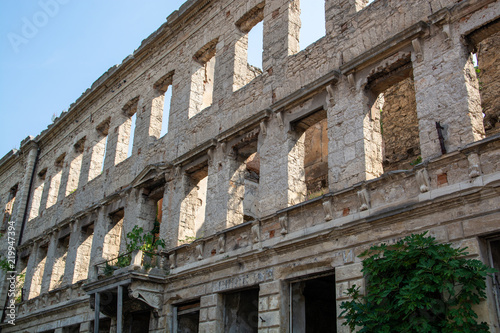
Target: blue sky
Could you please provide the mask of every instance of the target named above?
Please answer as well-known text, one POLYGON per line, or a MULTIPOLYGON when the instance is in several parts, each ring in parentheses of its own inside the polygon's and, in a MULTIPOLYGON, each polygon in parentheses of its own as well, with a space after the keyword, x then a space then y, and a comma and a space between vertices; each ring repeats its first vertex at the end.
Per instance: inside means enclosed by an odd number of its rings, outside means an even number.
MULTIPOLYGON (((145 1, 127 0, 1 0, 0 8, 0 158, 14 148, 19 148, 20 141, 30 135, 36 136, 49 125, 54 114, 58 115, 72 103, 99 77, 112 66, 119 63, 136 49, 142 41, 164 23, 169 14, 180 7, 184 0, 149 0, 145 1)), ((305 47, 324 35, 324 0, 307 0, 307 6, 302 5, 303 28, 301 32, 301 47, 305 47)), ((254 64, 259 61, 260 53, 256 52, 253 56, 257 60, 249 60, 254 64)), ((261 31, 254 29, 251 33, 263 35, 261 31)), ((258 41, 255 48, 259 49, 258 41)))

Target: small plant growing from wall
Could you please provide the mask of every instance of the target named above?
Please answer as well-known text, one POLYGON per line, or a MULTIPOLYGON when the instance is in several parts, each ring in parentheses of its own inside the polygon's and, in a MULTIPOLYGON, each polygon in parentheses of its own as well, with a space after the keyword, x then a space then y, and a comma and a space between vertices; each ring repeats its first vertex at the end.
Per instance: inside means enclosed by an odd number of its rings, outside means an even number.
POLYGON ((489 332, 487 323, 477 323, 477 315, 471 307, 485 297, 486 277, 495 271, 478 260, 463 258, 468 254, 465 249, 455 249, 449 244, 438 244, 434 238, 426 236, 425 233, 409 236, 391 246, 384 244, 372 247, 359 256, 364 258, 362 271, 367 279, 366 295, 362 295, 358 286, 354 285, 346 293, 354 299, 341 304, 342 314, 348 321, 343 324, 362 332, 489 332))

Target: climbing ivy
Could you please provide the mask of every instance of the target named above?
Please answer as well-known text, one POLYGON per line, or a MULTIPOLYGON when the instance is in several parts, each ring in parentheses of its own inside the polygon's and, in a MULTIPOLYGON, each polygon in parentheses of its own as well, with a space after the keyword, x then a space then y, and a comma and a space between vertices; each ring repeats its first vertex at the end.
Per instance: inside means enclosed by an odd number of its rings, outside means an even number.
POLYGON ((342 314, 347 320, 345 324, 353 330, 357 327, 360 332, 380 333, 401 332, 489 332, 487 323, 478 323, 476 314, 472 308, 472 304, 479 304, 482 298, 486 297, 485 291, 486 285, 485 278, 495 271, 478 260, 463 258, 468 254, 465 248, 455 249, 449 244, 438 244, 434 238, 426 236, 425 233, 407 237, 391 246, 384 244, 372 247, 359 256, 364 258, 362 271, 367 279, 366 296, 361 295, 359 287, 354 286, 346 293, 354 299, 341 304, 342 314))

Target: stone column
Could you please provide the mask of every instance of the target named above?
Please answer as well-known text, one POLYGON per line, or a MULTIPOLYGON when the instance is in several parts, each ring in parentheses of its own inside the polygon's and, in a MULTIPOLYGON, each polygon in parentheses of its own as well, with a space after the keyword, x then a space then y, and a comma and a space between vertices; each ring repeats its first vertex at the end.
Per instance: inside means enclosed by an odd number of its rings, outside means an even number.
POLYGON ((55 230, 49 235, 50 239, 48 248, 47 253, 43 275, 41 289, 41 294, 48 292, 50 288, 53 270, 55 261, 56 251, 57 247, 59 230, 55 230))
POLYGON ((24 236, 20 234, 21 227, 23 220, 25 209, 28 201, 30 182, 31 184, 31 178, 36 161, 37 157, 37 152, 38 148, 35 142, 31 140, 30 136, 30 140, 21 147, 23 154, 27 153, 27 157, 24 164, 25 166, 23 179, 16 196, 16 201, 13 208, 12 215, 12 221, 15 221, 16 231, 17 238, 24 236))
POLYGON ((239 165, 229 147, 224 148, 218 147, 213 156, 212 161, 209 165, 208 170, 206 217, 206 222, 204 226, 205 230, 205 237, 232 226, 229 210, 229 205, 231 201, 231 197, 235 193, 230 193, 231 181, 232 176, 236 171, 239 165))
POLYGON ((329 183, 330 191, 337 191, 351 186, 359 182, 379 177, 383 172, 381 139, 379 116, 377 112, 371 112, 370 106, 375 98, 359 86, 359 81, 354 81, 354 86, 344 76, 334 89, 334 95, 335 105, 328 108, 328 147, 329 183))
POLYGON ((99 209, 97 220, 94 225, 94 232, 91 249, 88 273, 88 278, 92 280, 97 279, 95 268, 95 264, 103 260, 103 252, 104 240, 106 233, 108 229, 108 217, 106 216, 104 206, 99 209))
POLYGON ((352 16, 357 12, 367 6, 368 0, 325 0, 325 6, 326 36, 331 35, 335 36, 340 34, 342 32, 342 28, 345 23, 349 21, 352 16))
POLYGON ((444 127, 443 134, 445 142, 446 151, 451 152, 460 147, 480 139, 484 136, 484 131, 478 83, 471 55, 466 46, 461 43, 459 34, 453 35, 450 44, 446 43, 441 33, 431 39, 414 41, 414 51, 412 56, 418 119, 419 119, 420 141, 423 159, 441 155, 440 144, 435 122, 439 122, 444 127))
POLYGON ((166 245, 166 249, 172 248, 178 246, 179 232, 179 226, 181 214, 181 210, 182 202, 185 196, 185 189, 184 184, 186 175, 180 174, 176 174, 173 179, 172 179, 166 183, 165 188, 163 218, 160 227, 160 237, 165 240, 166 245))
POLYGON ((271 69, 272 75, 280 76, 283 72, 285 67, 286 61, 284 61, 288 56, 296 53, 300 50, 299 46, 300 14, 300 10, 298 1, 281 0, 277 1, 270 1, 266 2, 264 10, 264 20, 263 33, 264 37, 263 44, 263 71, 268 73, 271 69))
POLYGON ((223 296, 219 294, 213 294, 209 295, 200 297, 200 320, 199 327, 200 333, 208 333, 223 332, 224 330, 223 316, 224 308, 223 310, 224 304, 223 296))
POLYGON ((81 233, 79 226, 79 222, 78 220, 70 222, 70 228, 71 232, 70 237, 68 251, 64 273, 63 281, 63 285, 72 285, 76 266, 76 261, 81 233))
POLYGON ((259 140, 260 167, 259 190, 259 210, 262 217, 273 213, 288 206, 288 198, 287 191, 276 191, 276 189, 288 189, 288 161, 287 140, 288 138, 281 120, 274 115, 268 122, 267 129, 267 134, 263 140, 259 140))

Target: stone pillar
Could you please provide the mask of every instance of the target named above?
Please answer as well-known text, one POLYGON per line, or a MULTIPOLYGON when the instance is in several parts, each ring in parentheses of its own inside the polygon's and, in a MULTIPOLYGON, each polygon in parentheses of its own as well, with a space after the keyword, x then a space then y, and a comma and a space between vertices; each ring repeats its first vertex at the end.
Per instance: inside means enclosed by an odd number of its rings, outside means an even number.
POLYGON ((300 50, 298 41, 300 29, 300 5, 298 0, 280 0, 278 1, 267 1, 264 10, 264 20, 263 33, 264 37, 263 44, 263 71, 269 73, 271 70, 272 75, 280 75, 284 73, 286 63, 285 59, 290 55, 297 53, 300 50))
POLYGON ((79 240, 81 236, 81 232, 79 226, 79 221, 73 221, 69 223, 71 232, 70 237, 68 251, 64 273, 63 281, 63 285, 69 285, 73 283, 73 278, 75 274, 76 262, 79 244, 79 240))
POLYGON ((370 106, 374 100, 374 96, 359 87, 359 82, 354 81, 354 87, 344 76, 334 89, 334 95, 335 105, 328 108, 328 147, 329 183, 330 191, 337 191, 351 186, 359 182, 379 177, 383 172, 381 139, 379 116, 378 112, 371 112, 370 106))
POLYGON ((346 28, 345 25, 355 13, 359 11, 364 8, 368 4, 368 0, 325 0, 325 6, 326 36, 330 35, 334 36, 338 35, 346 28))
POLYGON ((208 172, 207 195, 207 205, 205 229, 205 237, 232 226, 229 206, 233 196, 236 195, 231 189, 232 185, 231 178, 236 171, 240 163, 237 162, 234 155, 229 151, 231 147, 224 148, 220 147, 214 152, 213 160, 209 165, 208 172))
POLYGON ((31 181, 31 177, 34 169, 37 157, 37 152, 38 148, 35 142, 30 140, 25 145, 21 147, 23 154, 27 153, 27 157, 25 161, 25 166, 23 179, 16 196, 16 201, 13 208, 12 215, 12 219, 15 223, 17 237, 21 237, 24 236, 20 234, 21 226, 23 222, 24 214, 28 199, 29 194, 29 189, 31 181))
POLYGON ((88 273, 88 278, 92 280, 97 279, 95 268, 95 264, 103 260, 103 252, 104 240, 108 227, 108 217, 106 216, 104 206, 99 209, 97 220, 94 225, 94 233, 92 242, 88 273))
POLYGON ((72 149, 70 149, 70 150, 66 155, 63 164, 61 177, 59 185, 56 203, 61 202, 66 196, 66 191, 68 183, 71 166, 71 162, 72 162, 74 157, 74 153, 72 149))
POLYGON ((260 284, 259 297, 259 332, 265 332, 278 331, 283 332, 288 331, 286 327, 287 320, 286 319, 287 310, 283 301, 287 299, 287 289, 279 280, 276 281, 260 284))
POLYGON ((224 330, 223 316, 224 308, 223 310, 224 304, 223 296, 219 294, 213 294, 209 295, 200 297, 200 314, 199 333, 210 333, 223 332, 224 330))
POLYGON ((47 256, 44 269, 41 288, 41 294, 48 292, 50 288, 55 259, 58 240, 58 236, 59 230, 55 230, 49 235, 50 239, 48 248, 47 252, 47 256))
POLYGON ((436 127, 436 121, 444 127, 443 134, 447 152, 455 151, 460 147, 480 139, 484 136, 484 131, 478 83, 471 55, 466 46, 461 43, 459 34, 454 34, 449 44, 445 42, 444 37, 440 35, 424 41, 417 40, 413 42, 415 50, 412 55, 415 88, 420 135, 420 141, 423 159, 441 155, 440 144, 436 127))
POLYGON ((284 129, 282 121, 275 116, 268 120, 267 130, 267 134, 263 140, 259 140, 260 168, 259 191, 259 209, 261 216, 273 214, 278 210, 288 207, 288 196, 286 191, 276 191, 276 189, 288 189, 288 177, 283 175, 288 175, 288 152, 286 148, 287 142, 287 134, 284 129))
POLYGON ((166 183, 165 187, 164 206, 162 222, 160 226, 160 237, 165 240, 166 245, 166 249, 172 248, 178 246, 179 232, 179 226, 182 202, 185 196, 185 188, 183 185, 186 176, 182 174, 176 174, 173 179, 166 183))

